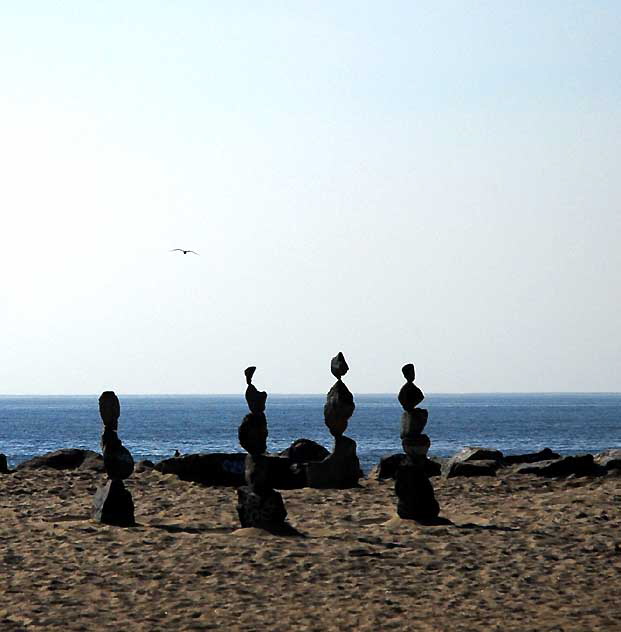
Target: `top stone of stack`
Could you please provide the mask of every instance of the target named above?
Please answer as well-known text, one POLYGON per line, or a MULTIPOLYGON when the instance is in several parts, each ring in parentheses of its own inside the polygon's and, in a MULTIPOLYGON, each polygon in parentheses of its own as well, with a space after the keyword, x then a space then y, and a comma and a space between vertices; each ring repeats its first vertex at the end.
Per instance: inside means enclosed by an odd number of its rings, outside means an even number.
POLYGON ((415 407, 423 401, 424 396, 421 390, 413 383, 415 376, 415 369, 413 364, 409 363, 402 367, 402 372, 406 380, 406 384, 400 389, 398 396, 399 401, 406 412, 410 412, 414 411, 415 407))
POLYGON ((336 356, 332 358, 331 363, 331 374, 339 380, 348 372, 349 368, 345 360, 343 353, 339 352, 336 356))
POLYGON ((252 366, 245 369, 244 373, 246 378, 247 385, 248 385, 245 393, 245 397, 249 408, 252 413, 264 413, 266 405, 267 392, 258 390, 252 383, 252 378, 256 370, 256 366, 252 366))

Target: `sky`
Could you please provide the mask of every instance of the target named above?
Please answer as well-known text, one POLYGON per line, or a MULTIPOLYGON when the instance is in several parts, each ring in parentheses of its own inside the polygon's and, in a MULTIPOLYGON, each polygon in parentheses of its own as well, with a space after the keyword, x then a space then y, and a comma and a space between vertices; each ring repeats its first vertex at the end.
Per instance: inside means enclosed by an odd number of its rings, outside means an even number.
POLYGON ((344 380, 354 393, 396 393, 402 384, 401 365, 415 363, 419 387, 428 392, 621 391, 621 3, 604 1, 323 2, 165 1, 32 1, 0 5, 0 394, 160 393, 243 393, 245 366, 256 365, 255 384, 271 393, 322 393, 331 386, 330 358, 342 350, 351 368, 344 380), (173 248, 191 248, 200 255, 172 253, 173 248))

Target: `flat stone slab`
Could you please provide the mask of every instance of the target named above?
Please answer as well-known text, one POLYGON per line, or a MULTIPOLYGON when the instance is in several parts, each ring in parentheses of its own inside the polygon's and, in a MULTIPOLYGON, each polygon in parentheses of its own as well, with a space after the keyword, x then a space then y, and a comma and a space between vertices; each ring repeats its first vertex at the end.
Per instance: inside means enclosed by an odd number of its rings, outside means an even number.
POLYGON ((554 452, 550 448, 545 448, 540 451, 536 452, 512 455, 505 455, 503 461, 503 465, 513 465, 525 463, 532 463, 549 460, 560 459, 561 455, 554 452))
POLYGON ((174 474, 182 480, 209 485, 233 486, 237 487, 245 485, 244 473, 246 453, 205 453, 203 454, 190 454, 163 460, 155 465, 155 470, 165 474, 174 474))
POLYGON ((58 470, 92 469, 98 472, 104 472, 104 464, 103 457, 96 452, 90 450, 78 449, 61 449, 38 456, 28 460, 16 466, 16 470, 31 469, 50 468, 58 470))
POLYGON ((495 476, 500 466, 499 462, 494 460, 480 460, 458 461, 451 459, 447 464, 444 471, 444 476, 447 478, 462 476, 468 477, 481 476, 495 476))
POLYGON ((536 463, 519 465, 515 468, 514 472, 518 474, 533 474, 544 477, 564 477, 572 475, 581 476, 600 476, 606 472, 605 468, 595 463, 593 455, 587 453, 586 455, 570 456, 566 456, 559 459, 544 461, 536 463))
POLYGON ((616 469, 621 469, 621 449, 610 449, 594 455, 594 462, 607 470, 616 469))

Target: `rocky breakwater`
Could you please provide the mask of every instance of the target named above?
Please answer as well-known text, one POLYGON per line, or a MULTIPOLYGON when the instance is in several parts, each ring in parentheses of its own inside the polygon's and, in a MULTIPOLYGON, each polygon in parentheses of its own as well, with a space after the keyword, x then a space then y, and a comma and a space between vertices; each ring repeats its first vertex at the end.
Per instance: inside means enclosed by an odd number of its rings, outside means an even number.
POLYGON ((127 527, 135 524, 133 499, 130 492, 126 488, 123 481, 131 476, 134 470, 134 461, 130 452, 123 445, 117 434, 120 411, 120 402, 113 391, 106 391, 99 397, 99 409, 104 428, 101 441, 105 471, 108 477, 108 482, 96 491, 93 502, 93 518, 99 522, 111 525, 127 527))
POLYGON ((439 506, 426 470, 427 454, 431 444, 429 437, 423 431, 428 419, 428 410, 416 407, 425 399, 422 391, 414 384, 415 374, 414 364, 405 364, 402 370, 406 382, 399 391, 398 399, 404 410, 401 419, 401 434, 402 446, 406 456, 397 467, 395 477, 395 492, 398 498, 397 511, 399 517, 424 522, 432 522, 438 518, 439 506))
POLYGON ((308 486, 314 488, 349 488, 358 486, 358 481, 362 477, 362 473, 356 451, 357 446, 354 440, 343 435, 353 414, 355 406, 353 395, 342 381, 342 377, 348 372, 349 368, 343 355, 340 351, 331 361, 331 373, 337 379, 327 394, 324 410, 324 420, 327 427, 334 438, 334 447, 332 453, 320 462, 311 462, 306 465, 306 478, 308 486))

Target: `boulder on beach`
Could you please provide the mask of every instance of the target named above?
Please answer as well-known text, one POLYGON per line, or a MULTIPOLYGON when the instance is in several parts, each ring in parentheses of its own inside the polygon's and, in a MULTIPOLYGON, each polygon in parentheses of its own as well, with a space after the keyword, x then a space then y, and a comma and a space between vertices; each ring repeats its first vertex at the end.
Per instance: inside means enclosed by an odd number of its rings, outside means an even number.
POLYGON ((512 455, 505 455, 503 459, 503 465, 513 465, 525 463, 532 463, 549 460, 559 459, 560 455, 547 448, 545 448, 537 452, 512 455))
POLYGON ((8 474, 9 472, 6 455, 0 453, 0 474, 8 474))
POLYGON ((514 471, 519 474, 533 474, 544 477, 564 477, 572 475, 579 476, 598 476, 604 474, 606 471, 604 467, 595 463, 593 455, 589 454, 574 456, 566 456, 558 459, 529 464, 518 465, 514 471))
POLYGON ((295 464, 313 461, 322 461, 330 454, 329 450, 314 441, 305 438, 301 438, 296 440, 286 449, 279 453, 279 456, 288 458, 290 462, 295 464))
POLYGON ((98 472, 104 472, 104 464, 103 457, 94 451, 81 449, 62 449, 38 456, 28 460, 18 465, 16 470, 48 468, 59 470, 91 469, 98 472))
POLYGON ((245 484, 244 470, 246 454, 242 453, 206 453, 202 454, 190 454, 163 460, 155 465, 155 470, 165 474, 174 474, 182 480, 209 485, 240 486, 245 484))
POLYGON ((594 462, 598 465, 603 467, 607 470, 617 469, 621 469, 621 449, 610 449, 594 455, 594 462))
POLYGON ((445 465, 443 469, 444 476, 447 478, 458 476, 491 476, 495 475, 503 460, 503 455, 501 451, 489 448, 475 447, 465 447, 455 454, 445 465))
POLYGON ((463 448, 452 457, 451 460, 456 462, 479 461, 494 461, 498 463, 503 462, 503 453, 500 451, 495 449, 472 446, 468 446, 463 448))
POLYGON ((446 465, 444 469, 444 474, 445 478, 449 478, 461 476, 465 477, 484 476, 495 476, 500 466, 500 462, 493 460, 484 460, 454 461, 452 458, 446 465))

